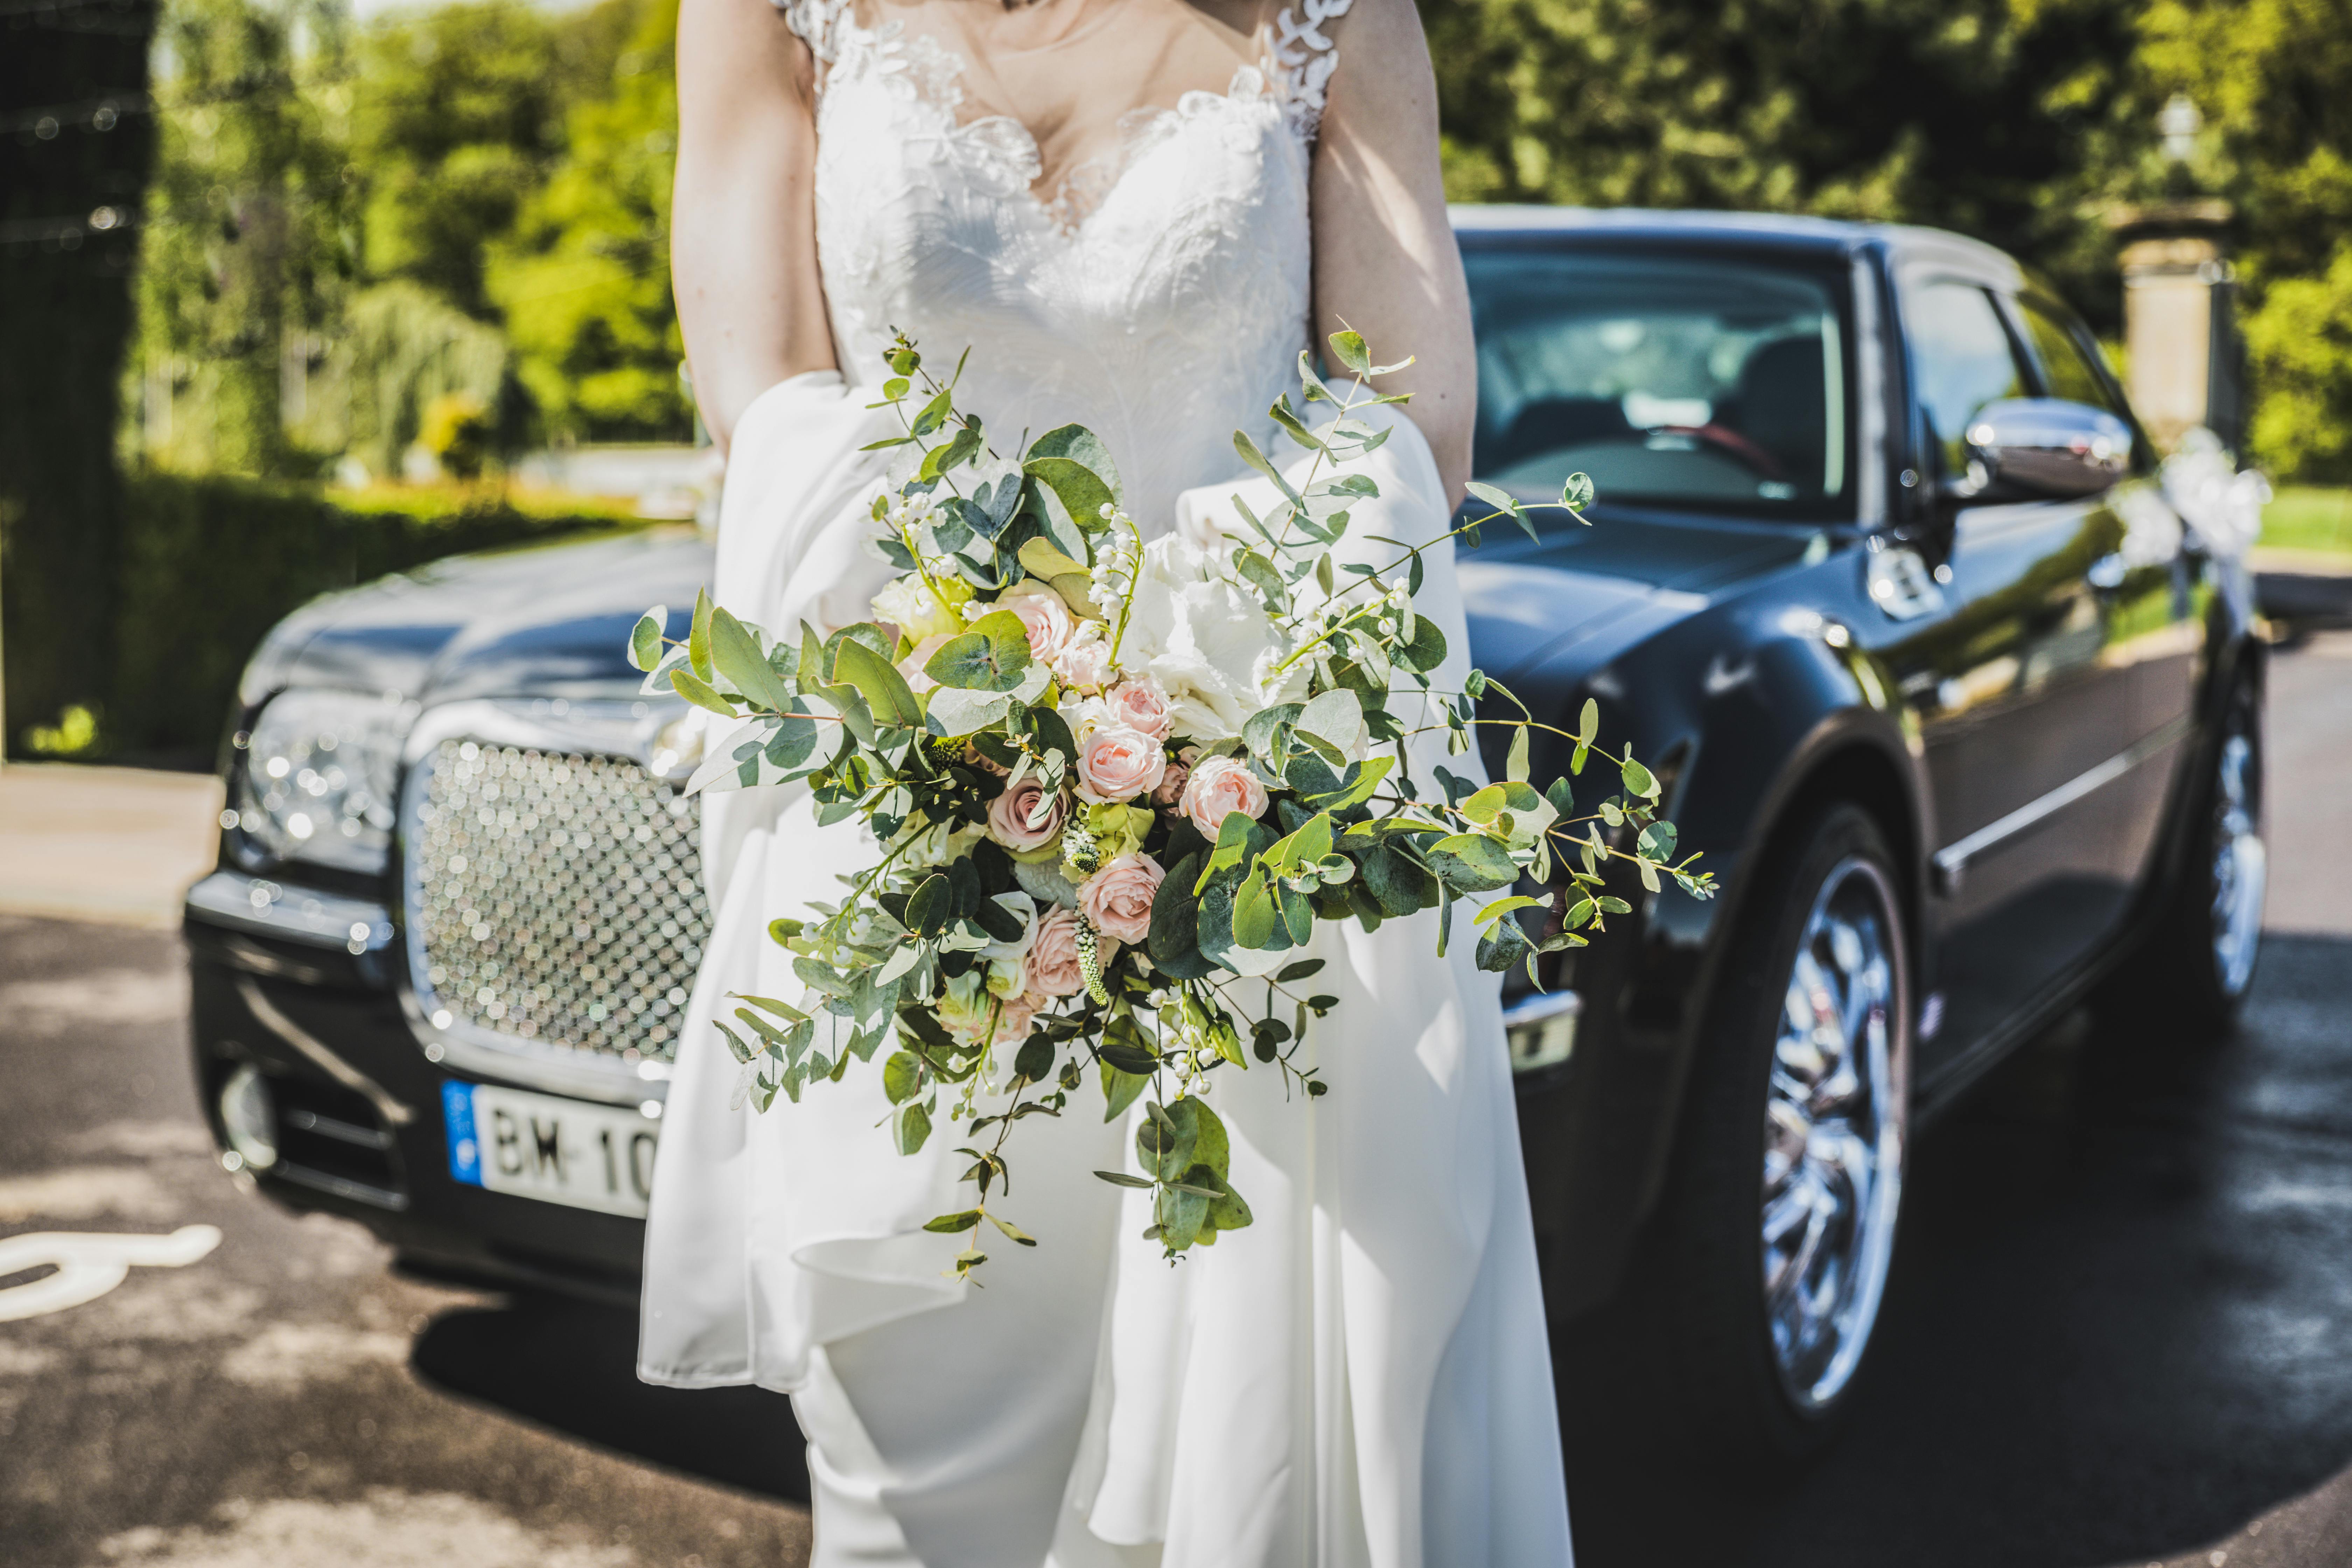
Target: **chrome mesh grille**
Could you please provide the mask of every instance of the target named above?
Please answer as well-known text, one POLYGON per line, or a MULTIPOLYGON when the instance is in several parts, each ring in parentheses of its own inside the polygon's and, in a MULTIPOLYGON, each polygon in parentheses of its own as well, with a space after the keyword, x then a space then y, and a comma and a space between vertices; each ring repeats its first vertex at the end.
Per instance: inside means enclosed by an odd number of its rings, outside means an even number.
POLYGON ((479 1030, 629 1060, 672 1059, 685 1004, 708 937, 709 920, 699 865, 698 816, 689 801, 630 760, 448 740, 437 746, 409 834, 409 922, 422 1004, 479 1030))

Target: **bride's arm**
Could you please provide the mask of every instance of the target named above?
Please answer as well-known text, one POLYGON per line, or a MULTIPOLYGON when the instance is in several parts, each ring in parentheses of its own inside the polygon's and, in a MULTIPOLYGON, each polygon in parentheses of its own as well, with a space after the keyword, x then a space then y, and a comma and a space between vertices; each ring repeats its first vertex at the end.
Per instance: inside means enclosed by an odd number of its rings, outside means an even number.
POLYGON ((817 267, 814 211, 814 67, 810 54, 769 0, 683 0, 677 36, 679 132, 671 226, 673 287, 698 403, 706 425, 724 449, 743 410, 764 390, 790 375, 836 366, 817 267))
POLYGON ((1427 46, 1412 0, 1356 0, 1343 22, 1329 26, 1340 56, 1329 83, 1313 174, 1314 279, 1318 340, 1348 324, 1368 338, 1377 360, 1418 356, 1412 368, 1381 382, 1380 391, 1413 393, 1407 410, 1428 441, 1452 503, 1458 504, 1470 474, 1476 390, 1475 357, 1461 259, 1446 216, 1440 170, 1436 91, 1427 46))

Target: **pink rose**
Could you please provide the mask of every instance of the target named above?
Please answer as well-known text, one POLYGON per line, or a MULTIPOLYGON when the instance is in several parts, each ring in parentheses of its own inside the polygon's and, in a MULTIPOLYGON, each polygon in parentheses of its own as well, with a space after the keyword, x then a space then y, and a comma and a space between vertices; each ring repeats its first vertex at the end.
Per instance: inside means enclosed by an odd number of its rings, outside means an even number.
POLYGON ((1036 1014, 1049 1003, 1049 999, 1033 990, 1003 1002, 993 1043, 1005 1044, 1025 1040, 1036 1014))
POLYGON ((1066 798, 1056 794, 1038 826, 1032 827, 1029 823, 1045 795, 1042 783, 1034 777, 1028 777, 1000 794, 988 806, 986 830, 991 839, 1016 853, 1042 848, 1055 840, 1063 826, 1068 805, 1066 798))
POLYGON ((1148 677, 1128 680, 1111 689, 1105 697, 1112 722, 1124 723, 1161 742, 1167 741, 1172 722, 1171 707, 1168 695, 1155 678, 1148 677))
POLYGON ((925 637, 917 643, 906 658, 898 662, 897 668, 906 679, 911 689, 919 694, 936 689, 938 682, 928 676, 924 668, 931 656, 952 638, 950 634, 937 634, 925 637))
POLYGON ((1095 691, 1108 684, 1116 675, 1108 639, 1100 635, 1075 637, 1053 659, 1053 669, 1063 686, 1077 690, 1095 691))
POLYGON ((1182 795, 1191 773, 1191 767, 1182 761, 1172 761, 1167 764, 1160 784, 1151 793, 1153 805, 1165 808, 1171 808, 1177 805, 1182 795))
POLYGON ((1034 658, 1049 661, 1069 643, 1076 624, 1066 602, 1050 585, 1028 578, 1003 593, 992 605, 984 607, 989 611, 1009 611, 1022 620, 1034 658))
MULTIPOLYGON (((1028 984, 1033 990, 1051 998, 1079 994, 1086 988, 1077 949, 1080 918, 1076 910, 1055 906, 1040 918, 1028 960, 1028 984)), ((1118 943, 1106 935, 1098 940, 1098 963, 1107 968, 1116 953, 1118 943)))
POLYGON ((1079 745, 1078 769, 1089 797, 1101 802, 1122 802, 1157 788, 1164 774, 1167 761, 1160 741, 1148 733, 1117 721, 1094 730, 1079 745))
POLYGON ((968 1012, 960 1009, 942 1013, 940 1022, 953 1037, 976 1045, 987 1028, 992 1008, 996 1014, 996 1025, 991 1042, 1001 1046, 1025 1040, 1037 1012, 1050 1005, 1050 999, 1032 990, 1006 1000, 982 994, 968 1012))
POLYGON ((1181 806, 1196 828, 1207 838, 1216 839, 1225 816, 1237 810, 1253 818, 1261 818, 1268 808, 1268 795, 1265 785, 1245 764, 1233 758, 1213 756, 1199 761, 1192 769, 1181 799, 1181 806))
POLYGON ((1104 867, 1079 889, 1081 911, 1104 933, 1131 944, 1142 942, 1149 936, 1153 899, 1165 875, 1163 868, 1147 854, 1136 853, 1119 857, 1104 867))

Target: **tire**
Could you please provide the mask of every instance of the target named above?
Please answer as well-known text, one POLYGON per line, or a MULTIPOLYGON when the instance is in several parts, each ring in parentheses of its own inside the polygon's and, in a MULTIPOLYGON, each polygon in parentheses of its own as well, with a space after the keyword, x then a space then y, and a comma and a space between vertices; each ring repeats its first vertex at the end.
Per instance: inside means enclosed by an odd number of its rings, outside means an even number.
POLYGON ((2103 1022, 2143 1032, 2154 1028, 2171 1044, 2208 1045, 2229 1035, 2251 987, 2259 953, 2267 861, 2263 828, 2263 752, 2260 691, 2252 680, 2241 680, 2224 709, 2220 735, 2202 766, 2184 861, 2146 939, 2101 987, 2094 1006, 2103 1022))
POLYGON ((1872 1340, 1898 1228, 1908 1129, 1911 997, 1909 931, 1895 864, 1877 823, 1857 805, 1837 802, 1801 823, 1762 861, 1698 1046, 1675 1166, 1654 1230, 1649 1275, 1654 1317, 1671 1337, 1660 1363, 1671 1441, 1748 1471, 1807 1458, 1831 1439, 1843 1417, 1872 1340), (1809 986, 1833 1005, 1817 1030, 1799 1012, 1809 986))

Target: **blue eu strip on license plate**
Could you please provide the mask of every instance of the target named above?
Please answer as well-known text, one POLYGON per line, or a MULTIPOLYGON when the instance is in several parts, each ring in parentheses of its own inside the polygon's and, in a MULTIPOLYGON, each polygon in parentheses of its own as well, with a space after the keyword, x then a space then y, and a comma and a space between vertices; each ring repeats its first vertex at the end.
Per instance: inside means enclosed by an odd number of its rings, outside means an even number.
POLYGON ((451 1176, 459 1183, 478 1186, 482 1184, 480 1151, 476 1131, 471 1085, 455 1080, 445 1080, 442 1092, 451 1176))

